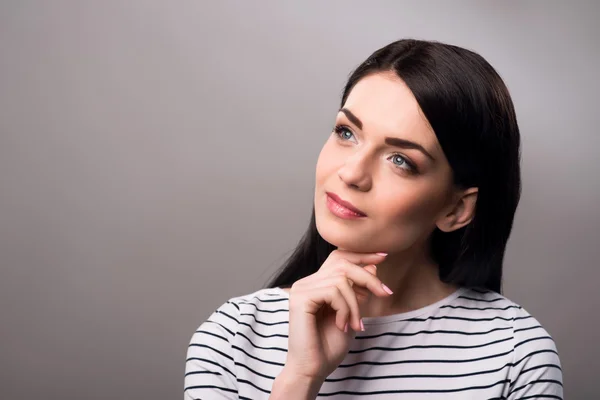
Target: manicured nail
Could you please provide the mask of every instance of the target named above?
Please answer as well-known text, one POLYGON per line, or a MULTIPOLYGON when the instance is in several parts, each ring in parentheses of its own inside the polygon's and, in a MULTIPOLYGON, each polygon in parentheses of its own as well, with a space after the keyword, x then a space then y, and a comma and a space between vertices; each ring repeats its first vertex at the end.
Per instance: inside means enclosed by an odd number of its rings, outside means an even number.
POLYGON ((385 291, 389 294, 393 294, 393 291, 388 287, 384 284, 382 282, 382 287, 384 290, 385 291))
POLYGON ((381 252, 379 253, 375 253, 378 255, 382 256, 386 256, 389 254, 381 252))
POLYGON ((362 318, 361 319, 360 321, 361 331, 365 331, 365 329, 362 318))
POLYGON ((346 332, 347 334, 348 330, 348 323, 346 323, 344 328, 344 332, 346 332))

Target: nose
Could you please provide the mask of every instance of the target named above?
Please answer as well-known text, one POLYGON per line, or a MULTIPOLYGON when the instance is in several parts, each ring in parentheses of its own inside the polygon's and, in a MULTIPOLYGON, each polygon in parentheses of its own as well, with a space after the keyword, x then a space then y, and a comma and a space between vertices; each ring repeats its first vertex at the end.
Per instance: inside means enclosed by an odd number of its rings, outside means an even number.
POLYGON ((370 190, 372 183, 372 179, 369 172, 366 154, 362 154, 361 152, 357 152, 346 159, 345 163, 338 169, 338 176, 348 186, 362 191, 366 191, 370 190))

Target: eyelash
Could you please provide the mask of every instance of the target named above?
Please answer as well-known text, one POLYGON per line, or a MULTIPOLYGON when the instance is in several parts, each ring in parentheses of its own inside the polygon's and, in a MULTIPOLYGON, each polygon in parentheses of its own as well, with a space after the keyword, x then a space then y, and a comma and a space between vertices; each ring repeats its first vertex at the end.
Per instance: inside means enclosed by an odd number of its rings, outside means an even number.
MULTIPOLYGON (((396 167, 407 172, 412 173, 416 173, 417 169, 415 165, 404 156, 398 153, 394 153, 390 158, 392 158, 397 156, 402 158, 404 162, 410 169, 402 168, 399 164, 394 164, 396 167)), ((334 129, 335 134, 339 140, 345 141, 348 140, 344 138, 340 135, 345 131, 349 131, 353 136, 354 134, 350 129, 350 128, 344 125, 336 125, 334 129)))

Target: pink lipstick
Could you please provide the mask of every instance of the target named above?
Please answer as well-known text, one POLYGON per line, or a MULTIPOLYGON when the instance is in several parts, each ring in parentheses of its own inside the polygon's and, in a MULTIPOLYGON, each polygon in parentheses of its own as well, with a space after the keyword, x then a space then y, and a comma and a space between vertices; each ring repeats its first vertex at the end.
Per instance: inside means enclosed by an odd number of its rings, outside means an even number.
POLYGON ((327 196, 327 206, 330 211, 335 215, 341 218, 348 219, 356 219, 366 217, 366 214, 354 206, 349 202, 342 199, 338 196, 330 192, 326 192, 327 196))

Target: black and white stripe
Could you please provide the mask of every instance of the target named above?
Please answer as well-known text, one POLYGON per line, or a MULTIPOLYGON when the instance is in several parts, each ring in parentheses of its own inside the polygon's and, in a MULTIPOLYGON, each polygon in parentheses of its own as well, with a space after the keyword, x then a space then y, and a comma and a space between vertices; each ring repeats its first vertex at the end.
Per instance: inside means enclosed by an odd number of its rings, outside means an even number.
MULTIPOLYGON (((373 318, 364 318, 366 332, 358 332, 345 359, 326 380, 320 390, 318 398, 413 399, 492 399, 563 398, 562 372, 554 341, 539 323, 521 307, 497 293, 464 288, 438 303, 413 312, 373 318)), ((273 382, 283 367, 286 359, 288 331, 288 293, 275 287, 230 299, 216 310, 192 336, 187 354, 184 399, 268 399, 273 382)))

